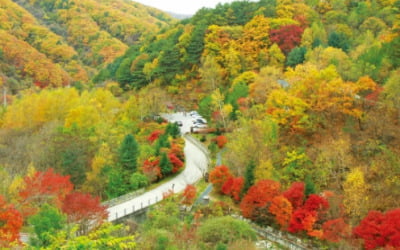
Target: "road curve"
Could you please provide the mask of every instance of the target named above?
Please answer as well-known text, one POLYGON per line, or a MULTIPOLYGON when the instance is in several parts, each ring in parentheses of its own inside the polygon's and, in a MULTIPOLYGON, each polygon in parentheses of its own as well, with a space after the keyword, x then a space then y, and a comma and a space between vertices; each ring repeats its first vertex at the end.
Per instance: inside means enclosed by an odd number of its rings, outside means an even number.
POLYGON ((177 176, 173 179, 161 185, 156 188, 145 193, 130 200, 108 208, 107 210, 109 214, 108 221, 112 222, 120 218, 161 201, 163 197, 163 193, 167 192, 171 190, 178 193, 184 190, 187 184, 193 184, 202 178, 208 167, 209 159, 205 152, 198 147, 192 139, 188 138, 188 136, 184 136, 185 142, 184 152, 185 156, 185 169, 177 176))

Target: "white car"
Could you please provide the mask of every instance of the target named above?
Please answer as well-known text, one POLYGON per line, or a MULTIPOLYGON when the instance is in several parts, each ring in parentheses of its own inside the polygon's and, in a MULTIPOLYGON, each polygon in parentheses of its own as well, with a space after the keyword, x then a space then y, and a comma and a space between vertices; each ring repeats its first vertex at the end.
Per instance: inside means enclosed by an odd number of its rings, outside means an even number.
POLYGON ((207 124, 207 122, 204 118, 200 117, 202 118, 196 118, 194 121, 193 119, 193 123, 207 124))
POLYGON ((194 123, 192 127, 195 128, 207 128, 207 124, 198 123, 194 123))

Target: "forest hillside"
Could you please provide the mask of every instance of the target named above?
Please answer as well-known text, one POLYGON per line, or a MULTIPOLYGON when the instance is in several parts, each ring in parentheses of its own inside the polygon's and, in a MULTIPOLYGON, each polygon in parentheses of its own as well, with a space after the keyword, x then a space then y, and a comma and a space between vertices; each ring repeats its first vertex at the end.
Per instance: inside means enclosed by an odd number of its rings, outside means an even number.
POLYGON ((40 1, 30 0, 1 0, 0 5, 0 76, 13 94, 34 85, 42 87, 49 86, 57 87, 75 84, 87 84, 93 75, 106 64, 112 62, 116 58, 124 54, 128 47, 169 25, 174 19, 165 13, 128 0, 98 1, 86 0, 82 1, 68 0, 59 1, 53 0, 40 1))
POLYGON ((199 10, 192 18, 176 21, 161 12, 130 2, 112 0, 90 1, 1 1, 0 39, 0 89, 11 90, 2 101, 0 112, 0 202, 4 240, 16 243, 20 228, 34 233, 37 240, 32 245, 46 248, 65 246, 81 239, 67 235, 66 229, 75 224, 80 235, 114 237, 112 230, 119 230, 106 225, 97 229, 105 233, 88 233, 87 216, 82 204, 92 204, 88 210, 100 225, 105 216, 99 202, 135 191, 147 189, 179 173, 184 167, 183 141, 177 124, 167 124, 158 114, 165 112, 196 110, 209 124, 204 134, 194 135, 209 148, 213 162, 208 179, 213 185, 212 201, 207 206, 194 206, 190 212, 177 206, 191 206, 207 184, 202 182, 197 186, 188 186, 183 194, 165 194, 166 202, 151 210, 144 225, 131 225, 128 238, 118 239, 148 249, 178 248, 209 249, 253 249, 255 237, 248 224, 239 222, 228 215, 236 213, 263 227, 269 226, 296 236, 318 248, 358 249, 393 248, 400 247, 400 69, 400 0, 280 0, 238 1, 199 10), (40 221, 56 215, 60 224, 40 228, 40 221), (48 238, 48 232, 58 232, 58 238, 48 238), (229 235, 243 235, 233 240, 229 235), (74 209, 70 204, 81 204, 74 209))

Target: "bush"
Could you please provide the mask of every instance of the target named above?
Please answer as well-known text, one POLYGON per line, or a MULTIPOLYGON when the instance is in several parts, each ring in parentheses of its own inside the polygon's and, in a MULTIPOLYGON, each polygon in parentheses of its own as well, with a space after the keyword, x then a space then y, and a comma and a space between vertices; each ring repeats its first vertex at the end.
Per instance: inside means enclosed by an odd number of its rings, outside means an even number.
POLYGON ((256 240, 256 235, 252 228, 246 222, 235 219, 229 216, 224 216, 226 217, 211 218, 205 221, 199 228, 197 233, 200 240, 209 245, 214 246, 218 244, 227 244, 241 239, 252 240, 256 240))

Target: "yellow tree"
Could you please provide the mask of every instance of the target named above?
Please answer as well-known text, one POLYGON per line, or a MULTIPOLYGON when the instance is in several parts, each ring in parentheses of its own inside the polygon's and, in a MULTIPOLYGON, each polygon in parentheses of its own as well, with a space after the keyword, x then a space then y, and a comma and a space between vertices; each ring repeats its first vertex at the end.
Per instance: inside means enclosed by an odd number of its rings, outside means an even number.
POLYGON ((205 88, 205 90, 209 91, 213 91, 221 85, 222 81, 222 69, 220 65, 217 62, 214 56, 208 55, 202 58, 202 64, 200 70, 199 68, 200 75, 204 84, 205 88))
POLYGON ((110 148, 107 143, 102 143, 96 155, 92 160, 91 165, 91 170, 87 173, 86 177, 86 181, 83 186, 83 190, 92 194, 99 195, 97 196, 104 197, 102 192, 107 184, 108 177, 101 174, 104 167, 113 165, 113 156, 110 148))
POLYGON ((245 69, 258 69, 260 66, 260 56, 267 57, 267 49, 270 44, 269 36, 270 24, 269 19, 261 15, 257 15, 244 26, 243 31, 243 35, 240 40, 241 48, 244 60, 246 61, 245 69))
POLYGON ((344 196, 343 203, 345 207, 346 212, 353 221, 357 221, 363 217, 367 211, 366 206, 367 201, 368 203, 367 189, 368 191, 368 185, 365 181, 364 174, 360 168, 354 168, 347 176, 345 181, 343 185, 344 192, 344 196))
POLYGON ((310 129, 314 130, 320 127, 333 126, 337 122, 342 122, 344 115, 349 115, 360 119, 363 111, 357 106, 358 94, 362 91, 370 91, 376 89, 376 83, 369 78, 362 78, 356 83, 343 81, 338 74, 335 67, 331 65, 326 68, 321 70, 316 66, 312 64, 299 65, 294 69, 289 68, 285 75, 290 86, 286 91, 282 89, 272 92, 267 102, 270 113, 277 119, 279 123, 289 125, 290 128, 310 129))

